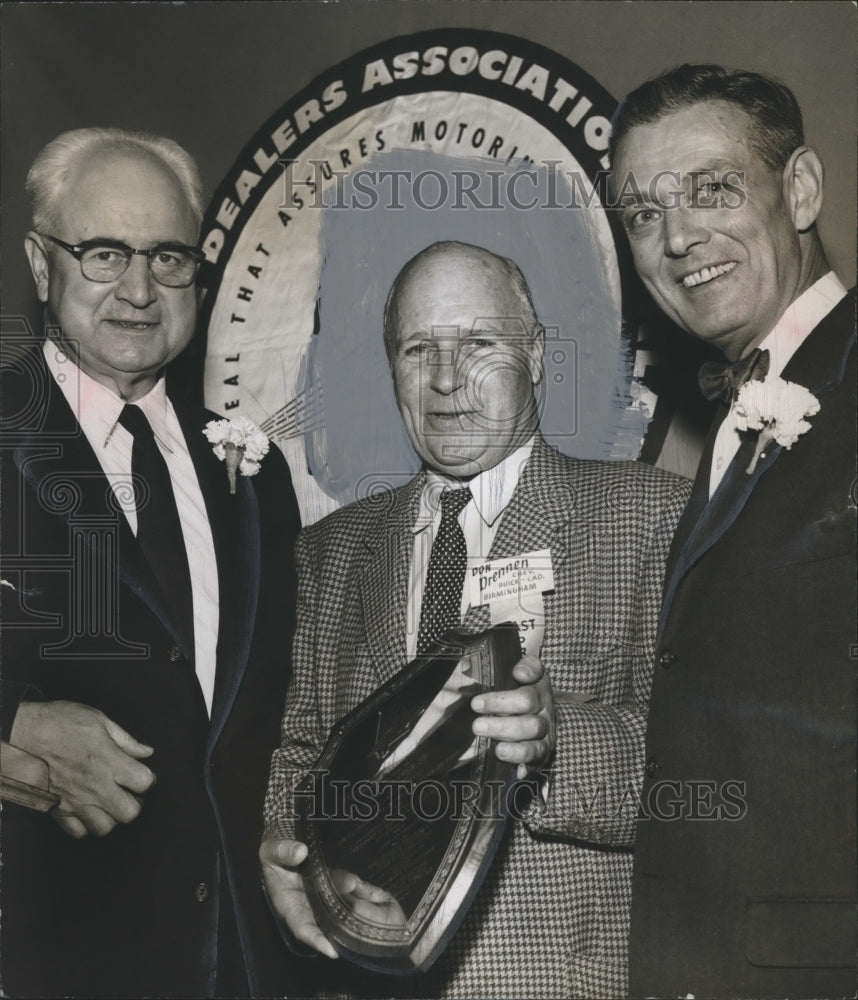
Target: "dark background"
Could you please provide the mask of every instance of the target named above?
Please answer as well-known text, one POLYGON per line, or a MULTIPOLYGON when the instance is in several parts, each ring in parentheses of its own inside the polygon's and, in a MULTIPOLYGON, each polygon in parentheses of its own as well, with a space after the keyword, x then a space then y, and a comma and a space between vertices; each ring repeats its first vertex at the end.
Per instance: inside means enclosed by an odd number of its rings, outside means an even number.
POLYGON ((21 244, 30 220, 23 187, 28 165, 40 148, 60 131, 89 125, 114 125, 171 135, 198 160, 209 196, 261 122, 324 69, 378 41, 432 27, 465 26, 508 32, 547 46, 577 63, 617 98, 647 78, 679 62, 713 62, 765 72, 780 78, 794 90, 805 115, 807 141, 819 149, 827 166, 826 197, 820 228, 832 264, 849 287, 856 271, 856 70, 855 7, 851 2, 739 2, 700 0, 695 2, 535 0, 293 0, 289 2, 99 3, 4 3, 0 5, 2 66, 0 106, 2 232, 0 246, 2 317, 6 330, 17 326, 15 316, 37 323, 41 317, 21 244))

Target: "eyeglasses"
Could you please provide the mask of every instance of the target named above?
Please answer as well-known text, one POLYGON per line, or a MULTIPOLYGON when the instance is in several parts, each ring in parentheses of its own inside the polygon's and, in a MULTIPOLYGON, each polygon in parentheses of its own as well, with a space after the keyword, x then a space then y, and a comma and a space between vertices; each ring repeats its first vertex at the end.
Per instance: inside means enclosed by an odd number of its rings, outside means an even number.
POLYGON ((132 255, 147 256, 150 274, 155 281, 168 287, 181 288, 187 287, 194 282, 199 265, 204 257, 203 252, 196 248, 177 243, 159 244, 147 250, 135 249, 120 241, 105 239, 87 240, 78 245, 72 245, 48 234, 39 234, 44 238, 59 246, 74 256, 79 262, 83 276, 92 282, 106 283, 116 280, 128 269, 132 255))

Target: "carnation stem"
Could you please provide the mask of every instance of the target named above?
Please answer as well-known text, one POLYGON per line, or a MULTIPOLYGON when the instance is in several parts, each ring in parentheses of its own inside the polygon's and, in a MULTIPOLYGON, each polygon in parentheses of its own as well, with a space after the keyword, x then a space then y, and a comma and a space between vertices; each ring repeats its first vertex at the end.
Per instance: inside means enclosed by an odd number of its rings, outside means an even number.
POLYGON ((230 442, 224 442, 225 457, 225 461, 230 487, 230 494, 236 494, 236 477, 244 455, 245 450, 244 446, 236 445, 230 442))
POLYGON ((760 458, 764 458, 766 448, 775 441, 774 436, 770 431, 768 427, 763 427, 759 434, 756 442, 754 454, 750 463, 746 470, 748 476, 754 472, 760 458))

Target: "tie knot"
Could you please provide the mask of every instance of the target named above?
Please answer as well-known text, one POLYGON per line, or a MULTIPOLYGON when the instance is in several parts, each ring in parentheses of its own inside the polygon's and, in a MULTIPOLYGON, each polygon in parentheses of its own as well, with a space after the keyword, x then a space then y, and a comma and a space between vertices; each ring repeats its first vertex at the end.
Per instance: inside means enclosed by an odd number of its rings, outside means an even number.
POLYGON ((126 404, 120 414, 117 422, 130 432, 134 438, 142 440, 154 437, 153 429, 142 409, 136 405, 126 404))
POLYGON ((733 363, 707 362, 701 366, 698 377, 700 388, 704 396, 711 401, 719 399, 730 406, 736 397, 740 388, 748 381, 764 379, 769 370, 770 358, 768 350, 756 348, 745 357, 733 363))
POLYGON ((440 499, 442 516, 442 520, 458 517, 459 514, 471 499, 471 492, 469 486, 454 490, 447 490, 442 493, 440 499))

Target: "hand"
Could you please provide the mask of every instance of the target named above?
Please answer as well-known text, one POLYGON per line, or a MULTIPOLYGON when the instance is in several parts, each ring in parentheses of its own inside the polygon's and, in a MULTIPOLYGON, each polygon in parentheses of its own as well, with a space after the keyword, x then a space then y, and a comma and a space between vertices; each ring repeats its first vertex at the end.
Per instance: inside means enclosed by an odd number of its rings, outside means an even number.
POLYGON ((19 705, 9 739, 15 745, 45 760, 49 766, 52 790, 60 796, 60 802, 53 811, 54 818, 65 832, 76 838, 84 837, 89 833, 104 837, 119 823, 130 823, 139 815, 141 804, 139 797, 155 783, 155 774, 139 760, 152 756, 153 748, 139 742, 98 710, 76 702, 54 701, 50 702, 23 702, 19 705))
POLYGON ((301 874, 291 869, 297 868, 307 857, 307 846, 300 841, 284 838, 267 838, 262 843, 259 853, 265 889, 275 911, 284 922, 296 940, 331 958, 338 958, 336 950, 317 925, 304 889, 301 874))
POLYGON ((384 889, 363 880, 353 873, 340 869, 331 869, 331 878, 342 899, 349 905, 354 913, 361 918, 388 927, 405 927, 408 922, 401 906, 393 895, 384 889))
POLYGON ((555 747, 556 716, 551 682, 540 660, 534 656, 524 655, 516 665, 512 674, 521 686, 515 689, 478 695, 471 702, 472 709, 484 717, 473 721, 473 733, 497 739, 495 753, 501 761, 518 763, 517 778, 523 779, 530 769, 538 768, 547 762, 555 747))

